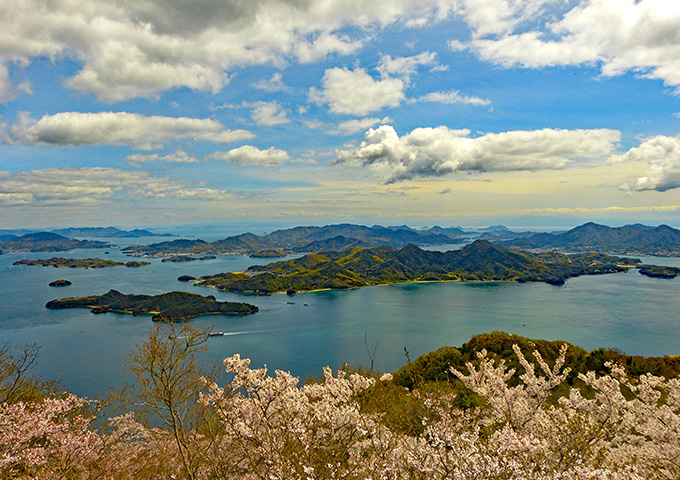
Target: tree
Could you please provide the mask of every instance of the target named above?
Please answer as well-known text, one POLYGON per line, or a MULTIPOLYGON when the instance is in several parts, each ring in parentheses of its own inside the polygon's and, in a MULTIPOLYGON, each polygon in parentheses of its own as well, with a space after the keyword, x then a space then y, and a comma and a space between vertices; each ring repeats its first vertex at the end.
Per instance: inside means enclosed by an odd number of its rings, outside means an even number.
POLYGON ((161 422, 164 428, 155 430, 159 435, 170 434, 175 444, 182 470, 188 479, 196 479, 204 458, 220 435, 213 421, 214 416, 196 401, 207 383, 216 380, 217 370, 206 372, 198 361, 197 353, 205 350, 211 327, 197 328, 187 323, 175 324, 159 324, 154 326, 147 339, 136 345, 135 350, 129 352, 130 358, 124 367, 135 375, 136 383, 127 387, 116 397, 138 408, 146 424, 161 422))

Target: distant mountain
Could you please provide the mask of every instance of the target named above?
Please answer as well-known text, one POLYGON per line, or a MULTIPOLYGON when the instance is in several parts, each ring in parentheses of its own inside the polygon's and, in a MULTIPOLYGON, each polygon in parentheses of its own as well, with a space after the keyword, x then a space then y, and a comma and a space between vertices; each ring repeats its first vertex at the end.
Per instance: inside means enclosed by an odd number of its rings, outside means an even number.
POLYGON ((107 246, 106 243, 95 241, 82 241, 76 240, 51 232, 36 232, 17 237, 13 237, 0 241, 0 252, 45 252, 92 248, 102 248, 107 246))
POLYGON ((337 224, 320 227, 310 226, 301 226, 272 232, 266 235, 258 235, 247 233, 230 237, 210 243, 199 240, 182 242, 182 241, 163 242, 150 245, 124 248, 124 254, 136 256, 160 256, 182 254, 238 254, 251 255, 262 250, 275 249, 290 253, 306 253, 327 250, 340 250, 359 246, 363 247, 385 245, 400 248, 410 243, 421 245, 437 245, 453 243, 458 240, 455 235, 425 231, 377 226, 370 227, 351 224, 337 224))
POLYGON ((551 249, 571 251, 596 251, 619 254, 680 256, 680 230, 664 225, 653 227, 637 224, 620 227, 611 227, 590 222, 562 233, 539 233, 525 238, 505 240, 504 245, 522 248, 539 249, 551 249))
POLYGON ((157 234, 145 229, 122 230, 115 227, 110 226, 108 227, 95 227, 73 228, 68 228, 53 230, 51 232, 70 237, 92 237, 135 238, 154 236, 173 236, 169 234, 157 234))
POLYGON ((505 226, 501 225, 493 225, 495 226, 491 226, 477 230, 480 232, 502 232, 506 233, 508 232, 512 232, 512 230, 505 226))
POLYGON ((224 273, 200 278, 197 284, 240 293, 266 294, 282 291, 294 292, 307 290, 352 288, 369 285, 421 281, 472 281, 476 280, 535 281, 561 285, 568 278, 583 275, 623 272, 627 267, 636 265, 637 261, 600 254, 565 255, 556 253, 531 254, 496 245, 484 240, 477 240, 461 249, 445 252, 423 250, 412 244, 407 245, 399 250, 386 246, 371 248, 355 248, 348 252, 324 252, 311 254, 292 260, 276 262, 261 266, 253 266, 241 273, 224 273))
POLYGON ((459 237, 457 236, 463 237, 468 235, 468 233, 458 227, 445 227, 435 226, 429 229, 425 230, 432 233, 442 234, 453 237, 459 237))

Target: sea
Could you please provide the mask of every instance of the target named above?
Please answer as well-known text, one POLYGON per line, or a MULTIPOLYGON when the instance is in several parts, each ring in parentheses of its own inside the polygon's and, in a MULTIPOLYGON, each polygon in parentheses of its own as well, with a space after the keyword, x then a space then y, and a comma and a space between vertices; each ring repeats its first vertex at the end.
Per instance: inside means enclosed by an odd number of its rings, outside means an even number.
MULTIPOLYGON (((150 243, 169 239, 153 237, 141 239, 100 239, 111 242, 111 248, 41 253, 13 253, 0 255, 0 340, 17 349, 24 344, 36 344, 41 348, 33 373, 46 380, 56 379, 64 389, 89 398, 102 398, 133 380, 124 368, 130 353, 148 334, 153 325, 150 315, 136 316, 115 313, 95 314, 86 309, 51 310, 44 307, 51 299, 104 294, 112 289, 128 294, 160 294, 175 290, 216 296, 217 300, 253 303, 260 311, 246 316, 205 315, 191 320, 197 326, 209 325, 225 335, 208 338, 208 350, 200 356, 207 365, 237 353, 251 359, 253 368, 265 365, 272 374, 277 370, 288 371, 302 379, 319 376, 324 365, 338 369, 345 363, 388 373, 407 363, 406 351, 411 359, 444 346, 460 346, 477 334, 500 330, 535 339, 562 340, 590 350, 601 347, 614 348, 632 355, 659 356, 680 354, 680 279, 655 279, 640 275, 636 269, 623 273, 573 278, 560 287, 542 283, 478 282, 417 283, 368 287, 344 291, 321 291, 289 295, 245 296, 177 281, 179 275, 199 276, 247 269, 266 260, 226 254, 213 260, 179 263, 162 263, 160 258, 145 259, 152 264, 139 268, 76 269, 12 265, 22 258, 36 259, 57 256, 81 258, 96 257, 120 261, 133 260, 121 253, 121 248, 131 244, 150 243), (73 283, 67 287, 49 287, 48 282, 65 278, 73 283)), ((680 266, 680 258, 636 257, 647 264, 680 266)))

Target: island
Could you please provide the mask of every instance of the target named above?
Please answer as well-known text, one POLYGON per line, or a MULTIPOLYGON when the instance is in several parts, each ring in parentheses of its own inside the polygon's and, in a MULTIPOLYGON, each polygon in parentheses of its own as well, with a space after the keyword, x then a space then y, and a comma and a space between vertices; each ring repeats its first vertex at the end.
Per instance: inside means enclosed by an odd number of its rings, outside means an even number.
POLYGON ((38 232, 20 236, 10 235, 0 241, 0 250, 5 253, 16 252, 41 252, 64 251, 78 249, 103 248, 108 246, 107 243, 96 241, 77 240, 53 233, 49 232, 38 232))
POLYGON ((178 263, 182 262, 201 261, 216 259, 217 257, 213 255, 208 255, 200 257, 194 257, 186 255, 175 255, 170 257, 162 259, 162 263, 169 262, 173 262, 178 263))
POLYGON ((14 262, 13 265, 44 266, 59 268, 103 268, 120 266, 124 266, 130 268, 137 268, 143 266, 150 265, 150 263, 145 261, 140 261, 118 262, 111 260, 105 260, 98 258, 86 258, 82 259, 72 258, 53 257, 48 259, 42 259, 32 260, 24 259, 14 262))
POLYGON ((123 294, 115 290, 111 290, 107 293, 99 296, 75 297, 52 300, 46 304, 46 308, 52 309, 73 308, 89 308, 94 313, 104 313, 108 312, 125 313, 135 315, 152 314, 152 321, 161 321, 170 322, 183 321, 201 315, 215 314, 226 315, 244 315, 258 312, 258 307, 247 303, 229 302, 219 302, 211 295, 206 297, 196 294, 176 291, 154 296, 146 295, 123 294))
POLYGON ((589 222, 565 232, 555 233, 538 233, 528 236, 523 236, 501 241, 503 245, 522 249, 545 250, 554 250, 574 252, 588 252, 597 251, 611 254, 634 255, 680 256, 680 230, 664 225, 653 227, 640 224, 627 225, 620 227, 611 227, 589 222))
POLYGON ((70 237, 99 237, 122 238, 136 238, 156 236, 164 237, 175 236, 171 234, 163 234, 155 233, 145 229, 122 230, 112 226, 107 227, 90 227, 76 228, 72 227, 54 230, 51 232, 70 237))
POLYGON ((563 285, 566 279, 579 276, 624 272, 630 268, 639 266, 640 260, 611 256, 597 253, 568 255, 555 252, 531 253, 499 246, 484 240, 477 240, 461 249, 444 252, 423 250, 412 244, 398 250, 391 247, 362 248, 358 247, 348 252, 327 252, 311 254, 295 259, 250 267, 244 272, 232 272, 200 277, 196 282, 200 286, 208 286, 227 291, 252 294, 290 293, 322 289, 346 289, 371 285, 437 281, 495 281, 544 282, 554 285, 563 285))
POLYGON ((68 286, 72 285, 72 282, 62 279, 58 279, 60 280, 56 280, 49 283, 48 286, 55 287, 61 287, 68 286))
POLYGON ((462 230, 437 227, 432 229, 416 230, 406 226, 397 227, 367 226, 348 224, 335 224, 318 227, 314 226, 300 226, 288 229, 278 230, 265 235, 246 233, 211 242, 198 239, 181 239, 145 245, 127 247, 122 251, 127 255, 149 257, 177 255, 232 254, 269 258, 278 257, 293 253, 311 253, 330 250, 343 251, 358 247, 366 248, 387 245, 396 248, 401 248, 410 243, 417 245, 438 245, 462 242, 462 230))
POLYGON ((646 276, 653 278, 660 278, 671 279, 677 277, 680 273, 680 268, 676 267, 662 266, 648 265, 639 267, 639 273, 646 276))

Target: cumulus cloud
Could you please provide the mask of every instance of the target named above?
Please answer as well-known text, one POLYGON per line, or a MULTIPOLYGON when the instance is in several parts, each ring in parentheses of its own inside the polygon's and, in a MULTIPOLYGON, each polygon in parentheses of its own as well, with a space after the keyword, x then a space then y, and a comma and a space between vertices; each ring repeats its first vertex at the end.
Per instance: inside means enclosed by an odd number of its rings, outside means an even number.
POLYGON ((149 149, 161 146, 165 142, 187 139, 225 144, 255 137, 252 133, 245 130, 228 130, 221 123, 214 120, 183 117, 147 116, 133 113, 121 112, 82 113, 76 112, 64 112, 53 115, 46 115, 36 121, 23 112, 11 128, 5 142, 17 144, 46 145, 69 145, 73 146, 102 145, 132 146, 144 149, 149 149))
POLYGON ((8 67, 0 63, 0 104, 13 100, 17 95, 22 93, 27 94, 33 93, 29 83, 23 82, 18 85, 14 85, 10 77, 8 67))
POLYGON ((420 97, 415 101, 451 104, 467 104, 483 106, 492 104, 490 100, 474 96, 473 97, 462 95, 457 91, 454 90, 445 92, 443 91, 430 93, 420 97))
POLYGON ((680 135, 675 137, 661 136, 656 136, 642 142, 639 147, 632 148, 623 154, 610 156, 609 163, 617 163, 631 161, 643 161, 647 163, 648 167, 643 176, 636 179, 633 185, 622 185, 623 189, 630 189, 638 191, 651 190, 662 192, 680 187, 680 135))
POLYGON ((177 181, 164 177, 156 177, 145 171, 135 171, 110 168, 85 168, 67 167, 27 171, 18 173, 0 172, 0 204, 10 205, 93 204, 101 202, 118 196, 162 199, 172 198, 181 199, 218 200, 233 197, 233 193, 177 181))
POLYGON ((164 156, 157 154, 136 154, 128 155, 126 158, 127 163, 133 166, 137 166, 138 167, 145 163, 155 162, 178 163, 195 163, 199 162, 199 159, 183 150, 178 150, 174 152, 164 156))
POLYGON ((271 79, 259 81, 253 84, 255 88, 269 92, 275 92, 288 91, 291 89, 283 82, 281 73, 278 72, 273 75, 271 79))
POLYGON ((414 18, 436 20, 444 17, 448 9, 444 2, 429 0, 376 0, 369 3, 350 0, 337 0, 332 2, 261 0, 204 0, 199 7, 185 0, 146 0, 134 2, 112 2, 105 0, 71 0, 67 2, 50 2, 43 0, 3 0, 0 4, 1 29, 0 34, 0 58, 27 63, 38 56, 53 59, 69 57, 83 67, 66 81, 74 89, 94 93, 101 101, 116 102, 137 97, 155 97, 162 91, 182 87, 214 93, 222 89, 230 80, 229 72, 239 67, 251 65, 281 64, 291 57, 303 62, 315 61, 329 54, 345 55, 356 52, 372 35, 370 27, 381 27, 398 22, 407 23, 414 18), (338 30, 355 26, 351 38, 338 30))
POLYGON ((415 74, 419 66, 424 65, 431 65, 435 63, 436 59, 436 54, 432 52, 426 51, 418 55, 406 57, 392 57, 388 55, 383 55, 380 62, 378 69, 383 78, 394 77, 399 77, 404 79, 408 83, 411 76, 415 74))
POLYGON ((630 71, 641 72, 648 77, 662 79, 667 85, 680 87, 680 3, 660 0, 595 0, 581 2, 555 20, 550 14, 538 26, 525 31, 515 31, 531 11, 538 12, 543 8, 540 1, 520 2, 499 1, 496 6, 508 6, 504 11, 494 10, 495 14, 488 19, 481 5, 474 8, 474 0, 466 0, 464 14, 469 25, 473 27, 475 33, 468 46, 482 58, 508 67, 518 65, 533 68, 560 65, 577 65, 585 63, 599 63, 603 76, 614 76, 630 71), (491 33, 497 37, 483 38, 491 33))
POLYGON ((373 118, 369 118, 355 119, 343 122, 339 124, 334 128, 325 132, 332 135, 351 135, 361 131, 364 131, 380 122, 385 123, 386 119, 373 118))
POLYGON ((262 150, 256 147, 249 145, 244 146, 225 152, 216 152, 211 155, 211 158, 225 160, 236 165, 247 166, 267 167, 268 168, 281 166, 290 159, 288 153, 282 150, 272 147, 266 150, 262 150))
POLYGON ((620 138, 620 132, 606 129, 592 130, 569 130, 547 129, 531 131, 513 131, 487 134, 477 137, 470 137, 470 130, 453 130, 443 126, 435 128, 418 128, 400 138, 392 126, 384 125, 376 129, 369 129, 359 147, 338 152, 336 162, 370 167, 388 183, 423 177, 438 177, 461 171, 481 172, 562 169, 575 160, 600 158, 611 154, 620 138))
POLYGON ((253 110, 251 116, 257 125, 272 126, 289 123, 290 121, 285 110, 276 102, 258 102, 253 105, 253 110))
POLYGON ((404 89, 406 85, 402 79, 396 78, 385 78, 377 81, 362 68, 351 70, 347 68, 332 68, 325 71, 323 79, 323 89, 319 90, 315 88, 310 89, 309 97, 311 101, 320 105, 328 104, 330 111, 336 113, 362 116, 386 107, 397 107, 405 98, 404 89))

